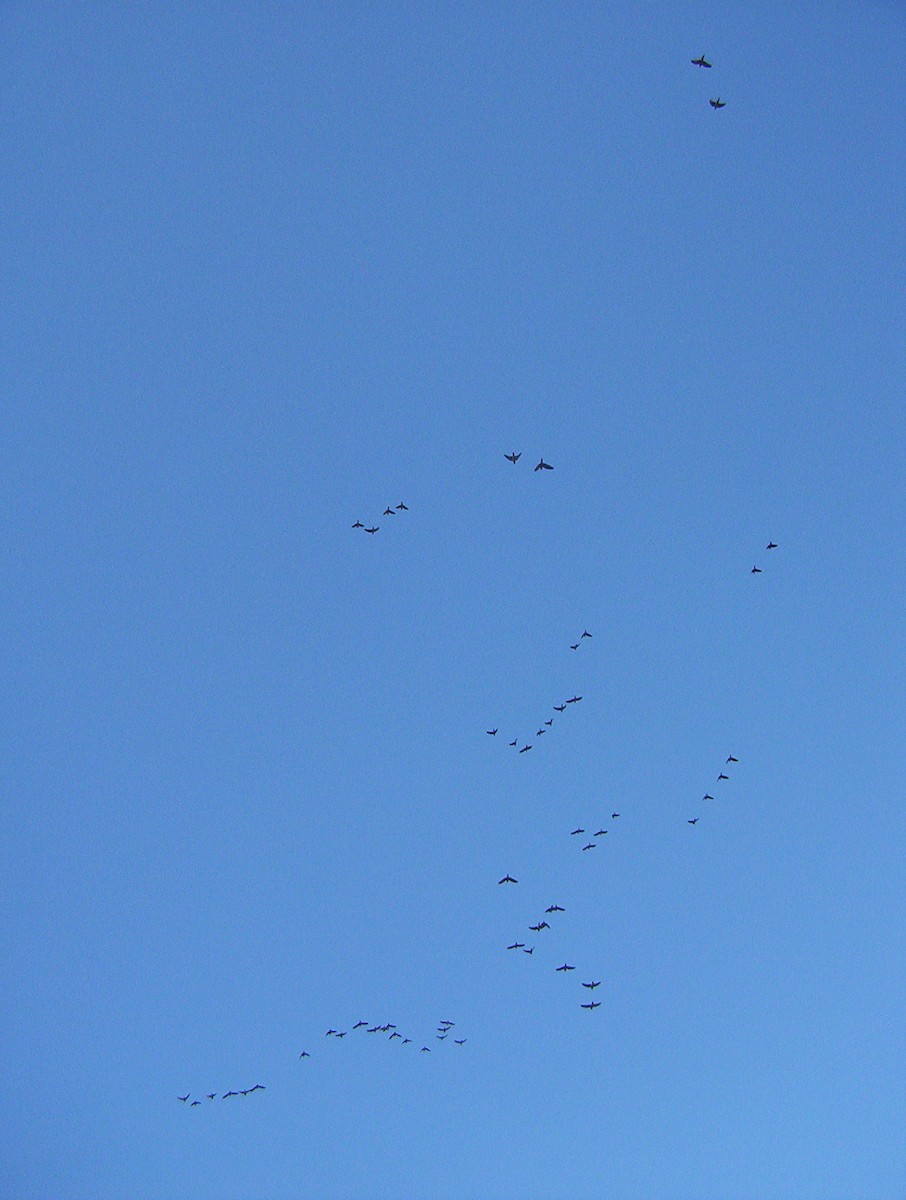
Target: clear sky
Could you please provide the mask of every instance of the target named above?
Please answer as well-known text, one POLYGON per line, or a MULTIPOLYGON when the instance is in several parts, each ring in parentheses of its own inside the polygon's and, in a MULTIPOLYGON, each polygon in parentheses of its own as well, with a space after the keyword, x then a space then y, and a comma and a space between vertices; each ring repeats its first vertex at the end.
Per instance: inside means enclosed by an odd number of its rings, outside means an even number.
POLYGON ((904 806, 904 255, 906 10, 897 2, 612 3, 602 4, 4 4, 0 13, 0 392, 3 468, 2 954, 4 966, 1 1196, 16 1200, 480 1200, 902 1199, 906 1185, 904 806))

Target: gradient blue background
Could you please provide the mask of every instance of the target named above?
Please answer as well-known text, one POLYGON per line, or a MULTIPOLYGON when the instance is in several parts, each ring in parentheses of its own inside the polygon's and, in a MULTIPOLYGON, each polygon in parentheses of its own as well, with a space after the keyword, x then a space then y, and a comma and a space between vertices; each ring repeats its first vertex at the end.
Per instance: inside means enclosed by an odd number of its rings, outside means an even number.
POLYGON ((2 742, 3 1194, 13 1200, 592 1198, 901 1198, 906 1182, 904 847, 904 140, 903 5, 823 2, 744 4, 14 4, 0 10, 2 573, 4 712, 2 742), (504 950, 554 900, 568 908, 531 959, 504 950), (324 1039, 360 1019, 397 1023, 414 1046, 362 1034, 324 1039), (259 1083, 266 1091, 193 1109, 175 1099, 259 1083), (587 855, 568 830, 604 819, 611 832, 587 855), (584 696, 540 740, 530 735, 575 690, 584 696), (700 804, 729 753, 741 759, 711 805, 700 804), (464 1047, 432 1041, 438 1020, 455 1019, 464 1047), (602 1008, 585 1013, 579 980, 595 976, 602 1008), (505 742, 518 735, 538 744, 520 757, 505 742), (382 525, 373 538, 349 528, 357 518, 382 525))

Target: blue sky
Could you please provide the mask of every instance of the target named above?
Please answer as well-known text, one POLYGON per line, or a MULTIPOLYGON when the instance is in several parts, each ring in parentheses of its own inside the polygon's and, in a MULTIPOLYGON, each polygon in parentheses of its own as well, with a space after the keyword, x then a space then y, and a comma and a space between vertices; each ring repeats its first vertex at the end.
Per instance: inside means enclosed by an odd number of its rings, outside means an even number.
POLYGON ((149 1198, 702 1198, 903 1196, 904 1158, 903 684, 904 100, 902 7, 895 4, 642 5, 4 5, 1 16, 3 509, 4 713, 3 732, 4 1194, 22 1200, 149 1198), (566 908, 529 956, 507 951, 554 902, 566 908), (413 1043, 350 1028, 359 1020, 395 1024, 413 1043), (593 853, 569 830, 607 826, 593 853), (452 1020, 464 1046, 435 1040, 439 1021, 452 1020))

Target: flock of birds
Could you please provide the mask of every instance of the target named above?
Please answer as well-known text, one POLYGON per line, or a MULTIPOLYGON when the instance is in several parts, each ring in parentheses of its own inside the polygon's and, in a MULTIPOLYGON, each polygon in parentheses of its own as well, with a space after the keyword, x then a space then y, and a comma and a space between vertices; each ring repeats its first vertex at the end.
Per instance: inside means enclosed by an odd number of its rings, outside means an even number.
MULTIPOLYGON (((340 1043, 351 1032, 383 1036, 388 1043, 399 1041, 401 1046, 416 1045, 416 1040, 399 1032, 395 1023, 372 1024, 359 1019, 347 1029, 329 1027, 324 1036, 340 1043)), ((515 939, 505 947, 508 952, 520 952, 533 958, 539 939, 554 928, 546 917, 551 917, 556 925, 558 916, 566 911, 562 905, 555 903, 546 908, 543 916, 526 927, 536 938, 532 944, 515 939)), ((581 1001, 580 1008, 592 1012, 601 1007, 601 1002, 595 999, 596 989, 602 985, 602 979, 593 977, 580 983, 589 999, 581 1001)), ((602 824, 581 847, 582 854, 594 850, 609 830, 602 824)), ((455 1028, 454 1021, 444 1020, 438 1023, 434 1037, 441 1044, 449 1039, 455 1028)), ((220 1096, 223 1101, 238 1096, 247 1097, 265 1089, 265 1085, 258 1083, 249 1088, 227 1091, 220 1096)), ((535 743, 517 736, 506 744, 521 755, 531 751, 535 743)), ((559 717, 584 698, 575 694, 552 707, 559 717)), ((393 518, 410 510, 405 502, 383 509, 382 517, 393 518)), ((373 536, 382 527, 375 521, 368 525, 358 519, 351 526, 373 536)), ((577 652, 593 634, 585 628, 575 643, 569 643, 570 651, 577 652)), ((537 740, 551 730, 555 717, 543 719, 534 736, 537 740)), ((176 1098, 189 1107, 200 1107, 203 1102, 189 1092, 176 1098)), ((553 970, 566 975, 577 969, 575 964, 565 960, 553 970)), ((712 69, 713 64, 702 55, 690 62, 700 69, 712 69)), ((533 469, 537 472, 551 471, 555 468, 541 457, 533 469)), ((516 467, 524 453, 514 450, 503 456, 516 467)), ((499 886, 519 884, 518 879, 507 873, 498 882, 499 886)), ((580 825, 570 831, 569 836, 577 838, 587 834, 586 828, 580 825)), ((715 111, 727 105, 719 96, 708 101, 715 111)), ((717 785, 729 781, 729 775, 722 769, 717 776, 717 785)), ((735 755, 728 755, 723 766, 735 765, 740 761, 735 755)), ((453 1036, 451 1040, 457 1046, 464 1046, 468 1038, 453 1036)), ((699 823, 700 815, 685 819, 694 828, 699 823)), ((311 1052, 304 1048, 299 1055, 300 1060, 312 1058, 311 1052)), ((431 1053, 432 1046, 421 1044, 418 1053, 431 1053)), ((497 737, 499 726, 485 730, 490 737, 497 737)), ((203 1093, 207 1101, 214 1101, 220 1093, 203 1093)), ((715 796, 705 791, 702 802, 714 801, 715 796)), ((766 551, 778 549, 777 543, 768 541, 766 551)), ((761 567, 753 564, 752 575, 763 573, 761 567)), ((611 812, 611 821, 620 819, 620 812, 611 812)))

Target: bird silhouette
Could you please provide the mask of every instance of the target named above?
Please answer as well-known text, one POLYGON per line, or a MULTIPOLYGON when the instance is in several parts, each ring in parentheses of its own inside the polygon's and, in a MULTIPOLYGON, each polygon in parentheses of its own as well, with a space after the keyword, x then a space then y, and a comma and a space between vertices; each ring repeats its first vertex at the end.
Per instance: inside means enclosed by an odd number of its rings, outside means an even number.
POLYGON ((300 1059, 311 1057, 310 1053, 306 1051, 304 1051, 300 1053, 300 1059))
POLYGON ((738 763, 739 759, 731 755, 726 758, 726 763, 738 763))
POLYGON ((706 61, 706 60, 703 54, 700 58, 691 60, 692 64, 697 66, 700 68, 711 68, 712 64, 706 61))
POLYGON ((719 97, 716 99, 710 99, 709 104, 716 110, 726 106, 726 102, 723 102, 719 97))
POLYGON ((505 884, 507 883, 514 884, 518 883, 518 881, 507 874, 502 879, 498 881, 498 884, 505 884))
POLYGON ((566 963, 554 969, 558 972, 562 972, 574 970, 575 968, 574 966, 567 963, 566 963))
POLYGON ((184 1096, 178 1096, 177 1099, 182 1102, 186 1102, 191 1094, 192 1093, 189 1093, 184 1096))
POLYGON ((570 649, 576 651, 579 647, 579 643, 575 643, 577 644, 572 644, 570 645, 570 649))
POLYGON ((721 773, 717 776, 718 781, 725 781, 729 779, 729 778, 730 777, 723 773, 721 773))
POLYGON ((465 1038, 461 1039, 454 1039, 455 1044, 459 1045, 463 1045, 468 1040, 465 1038))
POLYGON ((762 573, 762 569, 758 568, 757 566, 753 566, 752 570, 751 568, 751 573, 755 574, 756 573, 762 573))
POLYGON ((216 1093, 212 1094, 206 1094, 206 1098, 207 1098, 212 1101, 216 1097, 216 1093))
POLYGON ((370 534, 374 534, 379 531, 379 527, 366 527, 365 532, 370 534))
POLYGON ((611 814, 611 818, 614 819, 618 819, 620 816, 619 812, 615 812, 611 814))
POLYGON ((192 1107, 201 1105, 199 1100, 193 1100, 190 1106, 192 1107))
POLYGON ((591 849, 596 848, 596 843, 591 842, 582 847, 583 852, 591 849))
POLYGON ((334 1035, 338 1032, 334 1029, 330 1027, 327 1032, 326 1030, 325 1036, 329 1036, 334 1035))
POLYGON ((592 1010, 600 1006, 602 1002, 592 1002, 580 1004, 583 1009, 592 1010))
POLYGON ((498 732, 498 728, 496 726, 494 729, 486 730, 487 734, 491 736, 495 736, 498 732))
POLYGON ((523 952, 529 955, 533 955, 534 951, 534 946, 530 948, 523 948, 523 952))
POLYGON ((401 1045, 410 1044, 412 1040, 411 1038, 410 1038, 403 1038, 401 1045))
POLYGON ((363 522, 359 521, 358 521, 352 525, 351 528, 355 529, 360 528, 364 528, 363 522))
POLYGON ((771 550, 777 548, 777 544, 772 542, 772 541, 767 544, 766 548, 767 550, 771 550))
POLYGON ((550 719, 545 721, 545 725, 549 727, 551 727, 554 719, 550 719))
POLYGON ((515 452, 515 451, 510 454, 505 455, 505 458, 512 462, 515 465, 521 456, 521 452, 515 452))
POLYGON ((396 506, 398 510, 409 511, 408 507, 405 503, 401 502, 396 506))
POLYGON ((258 1083, 249 1089, 250 1093, 259 1090, 266 1090, 264 1085, 258 1083))
POLYGON ((423 1046, 420 1051, 420 1053, 426 1052, 430 1052, 430 1048, 426 1046, 423 1046))
POLYGON ((546 733, 546 729, 542 728, 538 730, 537 729, 535 737, 536 736, 541 736, 545 734, 546 733))
POLYGON ((554 706, 555 711, 562 713, 567 710, 565 704, 558 706, 554 706))
POLYGON ((384 511, 382 515, 397 515, 394 509, 388 506, 384 511))
POLYGON ((581 701, 582 697, 574 695, 574 697, 566 701, 567 704, 572 704, 581 701))
POLYGON ((698 822, 699 818, 696 818, 692 819, 688 819, 687 823, 691 824, 689 825, 694 825, 698 822))
POLYGON ((231 1090, 223 1095, 222 1099, 238 1096, 236 1095, 240 1094, 235 1091, 231 1090))
POLYGON ((511 742, 507 744, 511 747, 516 747, 518 743, 518 739, 515 739, 511 742))
POLYGON ((598 837, 607 834, 609 830, 601 828, 593 834, 594 837, 598 837))
POLYGON ((590 638, 593 636, 589 631, 585 630, 580 637, 585 638, 590 638))
POLYGON ((534 469, 536 472, 543 469, 552 470, 553 468, 551 464, 547 464, 542 458, 539 462, 534 469))
POLYGON ((703 796, 703 800, 712 800, 715 798, 710 794, 706 794, 703 796))
POLYGON ((593 990, 599 986, 600 986, 601 981, 593 981, 589 982, 583 982, 582 986, 588 989, 593 990))
POLYGON ((584 833, 586 829, 578 827, 571 832, 571 836, 575 836, 584 833))
POLYGON ((353 1026, 353 1030, 363 1027, 367 1027, 368 1023, 367 1021, 359 1021, 353 1026))
POLYGON ((539 932, 546 928, 550 928, 549 924, 545 920, 535 925, 529 927, 531 931, 535 932, 539 932))
POLYGON ((525 945, 524 943, 520 943, 516 942, 508 946, 507 949, 510 950, 523 949, 525 945))
POLYGON ((546 913, 565 912, 564 908, 558 905, 552 905, 545 909, 546 913))
POLYGON ((532 749, 532 744, 527 744, 519 750, 520 754, 524 753, 532 749))

